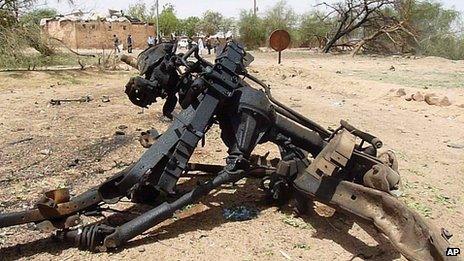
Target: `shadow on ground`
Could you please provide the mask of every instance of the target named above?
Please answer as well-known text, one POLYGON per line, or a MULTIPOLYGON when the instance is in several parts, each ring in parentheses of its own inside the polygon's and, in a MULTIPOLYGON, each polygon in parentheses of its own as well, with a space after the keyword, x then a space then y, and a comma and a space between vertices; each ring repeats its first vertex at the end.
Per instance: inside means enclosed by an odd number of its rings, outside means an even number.
MULTIPOLYGON (((223 208, 238 205, 248 205, 256 207, 260 211, 264 210, 270 206, 263 200, 256 200, 263 197, 263 193, 258 188, 259 180, 247 179, 245 183, 237 186, 235 193, 229 193, 226 191, 213 194, 201 201, 208 209, 157 228, 143 235, 143 237, 129 242, 115 252, 119 252, 123 250, 149 244, 167 239, 174 238, 184 233, 196 230, 209 231, 227 222, 233 222, 226 220, 223 216, 223 208)), ((373 228, 360 226, 380 244, 377 246, 370 246, 361 240, 351 235, 349 232, 354 222, 348 218, 336 214, 330 217, 323 217, 314 212, 302 218, 314 228, 312 238, 332 240, 339 245, 352 254, 352 259, 358 257, 363 259, 380 260, 393 260, 400 257, 399 252, 390 244, 388 240, 374 230, 373 228)), ((60 243, 52 237, 43 239, 2 249, 0 249, 0 255, 3 260, 16 260, 22 258, 26 258, 41 253, 48 253, 55 256, 59 256, 63 251, 71 246, 67 244, 60 243)), ((192 186, 196 183, 197 179, 191 179, 182 185, 184 189, 192 186)), ((293 214, 293 209, 287 206, 279 210, 287 214, 293 214)), ((133 206, 129 211, 138 210, 147 210, 147 208, 140 208, 140 206, 133 206)))

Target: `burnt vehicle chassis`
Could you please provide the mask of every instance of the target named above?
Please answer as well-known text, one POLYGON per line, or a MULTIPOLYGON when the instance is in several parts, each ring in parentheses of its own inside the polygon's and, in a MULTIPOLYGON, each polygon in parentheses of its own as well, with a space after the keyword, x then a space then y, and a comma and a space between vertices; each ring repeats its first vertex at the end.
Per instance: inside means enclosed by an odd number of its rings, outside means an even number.
POLYGON ((147 107, 161 98, 167 98, 162 113, 174 119, 171 125, 161 136, 155 131, 146 133, 143 142, 148 149, 135 164, 115 175, 99 186, 73 198, 69 197, 69 190, 63 189, 47 192, 34 209, 15 213, 0 214, 0 228, 34 222, 41 228, 48 230, 58 230, 57 235, 63 240, 75 243, 79 248, 94 251, 102 251, 114 249, 172 216, 175 212, 207 195, 225 183, 234 183, 246 177, 262 177, 262 186, 269 198, 280 204, 284 204, 292 198, 296 198, 299 212, 306 213, 312 206, 312 201, 317 200, 351 216, 372 225, 385 235, 406 258, 412 260, 447 260, 445 252, 449 246, 450 233, 443 229, 438 229, 397 199, 400 183, 397 160, 391 151, 378 155, 378 151, 383 145, 381 140, 352 126, 345 121, 341 121, 340 127, 333 131, 328 130, 273 98, 269 86, 247 72, 246 67, 254 58, 246 53, 241 45, 231 41, 226 45, 213 64, 200 57, 196 46, 184 54, 176 54, 176 44, 162 43, 144 51, 136 60, 125 57, 126 62, 139 69, 141 75, 130 79, 126 87, 126 94, 136 106, 147 107), (115 204, 127 197, 134 203, 151 204, 154 208, 114 228, 103 221, 84 226, 79 221, 82 216, 102 215, 106 206, 115 204), (221 138, 229 150, 225 166, 188 163, 192 154, 214 123, 221 127, 221 138), (215 173, 209 181, 199 184, 189 192, 183 193, 177 190, 178 179, 192 171, 215 173), (273 161, 251 155, 257 144, 272 142, 279 147, 281 158, 273 161), (183 110, 177 115, 171 114, 178 101, 176 95, 183 110), (245 79, 257 84, 262 90, 254 89, 245 79))

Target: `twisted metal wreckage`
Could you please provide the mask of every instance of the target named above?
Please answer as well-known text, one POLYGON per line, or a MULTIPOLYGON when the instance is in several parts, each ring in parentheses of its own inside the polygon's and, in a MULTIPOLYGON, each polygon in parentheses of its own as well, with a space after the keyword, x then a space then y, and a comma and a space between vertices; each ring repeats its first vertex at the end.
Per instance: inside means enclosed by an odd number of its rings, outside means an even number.
POLYGON ((94 251, 103 251, 116 248, 152 227, 169 218, 178 210, 197 201, 225 183, 234 183, 246 177, 257 176, 262 178, 262 187, 268 196, 277 202, 284 203, 294 196, 302 213, 310 209, 312 200, 317 200, 370 224, 383 233, 404 256, 411 260, 449 260, 445 253, 449 246, 450 233, 443 229, 437 229, 395 197, 398 193, 400 184, 397 160, 392 152, 376 155, 383 142, 343 121, 336 131, 329 131, 273 98, 269 86, 248 73, 246 67, 254 58, 245 52, 241 45, 231 41, 226 45, 213 64, 200 57, 196 46, 184 54, 176 54, 176 44, 163 43, 146 50, 138 57, 138 61, 126 61, 140 70, 141 76, 132 78, 126 86, 126 92, 130 100, 137 106, 146 107, 156 102, 157 98, 167 98, 163 111, 166 116, 170 116, 177 102, 177 94, 182 110, 165 133, 159 135, 154 131, 145 134, 145 143, 148 149, 135 164, 110 178, 105 183, 71 199, 68 190, 63 189, 47 192, 32 210, 0 215, 0 228, 34 222, 41 228, 57 229, 59 238, 76 244, 79 248, 94 251), (113 227, 103 221, 80 227, 80 217, 105 213, 103 206, 115 204, 126 196, 133 202, 154 205, 154 208, 119 226, 113 227), (197 164, 190 164, 189 160, 196 147, 214 123, 219 124, 223 141, 228 148, 228 155, 225 166, 197 164), (179 179, 190 171, 200 171, 216 173, 209 181, 199 184, 187 193, 180 193, 175 189, 179 179), (270 161, 250 155, 256 145, 265 142, 275 143, 280 149, 281 159, 270 161), (244 79, 249 80, 261 86, 264 91, 253 88, 244 79))

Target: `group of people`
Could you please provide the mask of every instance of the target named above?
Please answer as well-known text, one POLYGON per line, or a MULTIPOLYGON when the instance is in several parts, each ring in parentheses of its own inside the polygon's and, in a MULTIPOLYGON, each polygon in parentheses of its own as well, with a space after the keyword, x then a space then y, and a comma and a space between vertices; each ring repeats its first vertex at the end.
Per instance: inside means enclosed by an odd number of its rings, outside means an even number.
MULTIPOLYGON (((128 53, 132 53, 133 51, 134 42, 133 38, 131 34, 130 33, 127 37, 126 41, 127 51, 128 53)), ((121 42, 117 35, 113 35, 113 41, 115 52, 120 53, 121 53, 121 42)), ((148 36, 147 41, 148 48, 153 46, 158 42, 155 37, 151 36, 148 36)))
MULTIPOLYGON (((209 37, 205 37, 207 38, 199 38, 197 43, 199 50, 199 51, 201 55, 206 48, 208 55, 211 55, 213 49, 215 54, 218 54, 220 48, 222 44, 220 39, 219 37, 215 38, 209 37)), ((190 49, 193 47, 193 43, 194 43, 193 39, 190 37, 188 40, 188 49, 190 49)), ((231 39, 227 38, 226 42, 230 40, 231 39)))
MULTIPOLYGON (((191 36, 187 41, 188 45, 187 48, 190 49, 192 48, 194 44, 198 45, 201 55, 206 48, 208 55, 211 55, 213 49, 215 54, 217 54, 220 52, 220 48, 222 44, 219 37, 215 38, 209 37, 203 38, 199 38, 197 43, 195 43, 191 36)), ((134 42, 133 38, 131 34, 129 34, 126 40, 127 52, 132 54, 133 50, 134 42)), ((115 52, 121 53, 121 42, 117 35, 113 35, 113 40, 115 52)), ((162 41, 150 35, 147 39, 147 45, 149 49, 151 47, 162 41)), ((176 40, 174 36, 171 40, 174 41, 176 40)), ((226 42, 230 40, 230 37, 226 39, 226 42)))

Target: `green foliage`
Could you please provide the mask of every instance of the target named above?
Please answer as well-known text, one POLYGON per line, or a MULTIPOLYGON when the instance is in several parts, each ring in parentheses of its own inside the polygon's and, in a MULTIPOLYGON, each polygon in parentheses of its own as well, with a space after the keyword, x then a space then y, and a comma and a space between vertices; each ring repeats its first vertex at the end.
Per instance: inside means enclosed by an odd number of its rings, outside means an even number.
POLYGON ((301 44, 305 46, 318 47, 322 47, 327 36, 330 32, 335 26, 335 21, 332 19, 324 19, 325 14, 319 11, 314 11, 305 14, 301 17, 301 21, 298 30, 300 37, 301 44))
POLYGON ((241 42, 249 49, 254 49, 261 46, 265 44, 266 40, 267 34, 263 19, 259 18, 258 16, 254 15, 252 10, 248 11, 242 10, 239 17, 238 26, 239 33, 241 42))
POLYGON ((463 29, 459 12, 455 10, 445 8, 441 3, 433 1, 422 1, 413 3, 410 20, 411 25, 416 29, 418 37, 418 43, 417 50, 420 54, 438 56, 454 59, 464 59, 464 36, 460 33, 463 29))
POLYGON ((288 5, 286 1, 282 0, 275 4, 272 8, 267 11, 264 19, 264 23, 268 33, 278 29, 282 29, 290 31, 294 30, 296 28, 298 21, 298 17, 293 9, 288 5))
POLYGON ((180 33, 178 34, 183 34, 189 36, 187 37, 192 37, 197 34, 200 21, 201 21, 200 18, 192 16, 180 21, 180 33))
POLYGON ((221 29, 221 25, 223 25, 224 19, 223 15, 217 12, 216 12, 209 10, 204 13, 198 29, 204 33, 206 35, 213 35, 220 31, 221 29))
POLYGON ((138 19, 141 21, 149 23, 156 23, 156 11, 155 6, 147 6, 143 1, 139 1, 133 5, 129 5, 129 7, 126 13, 130 16, 138 19))
POLYGON ((160 32, 164 37, 169 36, 173 33, 175 33, 179 31, 180 24, 181 24, 178 18, 176 17, 175 12, 174 6, 170 4, 165 4, 161 13, 160 12, 159 21, 160 32))
POLYGON ((42 18, 52 17, 56 15, 56 11, 52 9, 35 9, 20 16, 12 15, 19 12, 19 9, 12 11, 9 9, 2 9, 2 14, 10 13, 7 19, 3 15, 0 20, 12 19, 0 24, 0 66, 5 67, 9 65, 19 66, 22 65, 33 66, 38 63, 38 58, 51 56, 55 54, 55 50, 46 37, 41 33, 41 29, 39 25, 42 18), (32 50, 27 48, 32 48, 39 52, 41 55, 31 55, 32 50))
POLYGON ((29 25, 37 25, 37 27, 40 23, 41 19, 46 18, 52 18, 56 16, 58 14, 56 10, 51 8, 41 8, 39 9, 35 9, 31 11, 20 17, 20 21, 22 24, 29 25))

